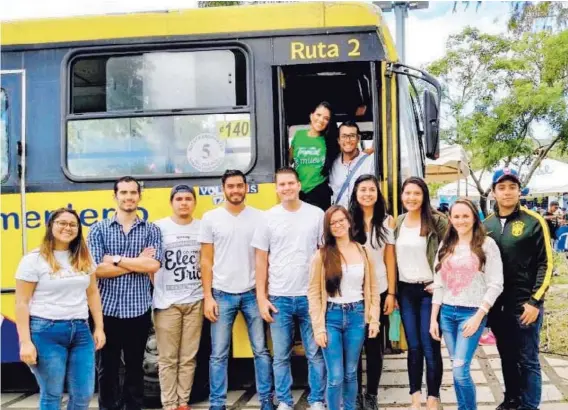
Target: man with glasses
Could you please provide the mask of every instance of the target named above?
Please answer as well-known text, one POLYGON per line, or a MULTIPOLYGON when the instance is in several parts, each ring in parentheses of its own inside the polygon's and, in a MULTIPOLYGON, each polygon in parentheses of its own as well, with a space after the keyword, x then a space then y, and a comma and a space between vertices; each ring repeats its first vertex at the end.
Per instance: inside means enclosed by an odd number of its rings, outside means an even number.
POLYGON ((338 157, 334 162, 331 169, 329 181, 333 192, 332 203, 336 205, 341 205, 348 208, 349 201, 355 182, 360 175, 367 174, 374 174, 374 156, 361 151, 360 148, 360 131, 356 122, 352 121, 346 121, 340 125, 339 132, 338 143, 341 151, 338 157))

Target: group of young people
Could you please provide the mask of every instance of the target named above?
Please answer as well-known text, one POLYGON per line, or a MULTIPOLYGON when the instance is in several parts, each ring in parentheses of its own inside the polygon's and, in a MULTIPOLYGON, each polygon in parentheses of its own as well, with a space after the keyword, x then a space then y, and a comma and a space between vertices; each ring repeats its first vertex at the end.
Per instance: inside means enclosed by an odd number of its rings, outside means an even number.
MULTIPOLYGON (((308 365, 309 403, 313 410, 376 409, 384 346, 378 336, 380 325, 398 307, 408 343, 408 368, 411 408, 420 409, 424 358, 426 362, 427 408, 439 408, 442 376, 441 335, 445 339, 453 364, 454 384, 460 409, 476 409, 475 388, 468 370, 485 324, 492 327, 501 356, 506 390, 500 409, 537 409, 542 391, 537 341, 543 315, 542 304, 552 271, 550 237, 544 218, 519 206, 520 183, 516 172, 506 169, 494 174, 493 190, 497 203, 495 212, 482 223, 472 202, 461 198, 451 207, 449 219, 430 208, 428 187, 422 179, 411 177, 402 184, 402 202, 407 212, 396 219, 390 217, 376 177, 369 173, 358 174, 362 154, 358 146, 360 135, 355 122, 339 126, 337 167, 326 175, 320 160, 318 183, 306 193, 303 179, 315 176, 300 167, 318 162, 304 156, 315 151, 295 138, 290 151, 297 168, 282 167, 275 176, 279 204, 263 212, 246 205, 247 181, 241 170, 227 170, 221 179, 225 204, 204 214, 200 221, 192 216, 198 199, 192 187, 178 184, 170 191, 171 216, 152 223, 139 218, 136 212, 141 196, 140 182, 130 177, 120 178, 113 187, 117 208, 115 215, 92 226, 85 243, 78 213, 65 207, 52 213, 41 248, 24 256, 16 274, 17 321, 21 359, 31 367, 40 387, 40 409, 59 409, 66 379, 70 409, 87 409, 94 387, 96 349, 100 409, 141 409, 143 396, 143 355, 153 315, 158 347, 161 396, 163 409, 188 409, 204 317, 211 322, 211 352, 209 364, 210 409, 225 410, 232 327, 239 311, 244 316, 254 358, 256 385, 262 410, 272 409, 275 395, 279 410, 293 408, 291 360, 296 322, 299 327, 308 365), (359 368, 363 347, 366 353, 367 382, 364 395, 359 368), (273 354, 268 349, 265 324, 269 324, 273 354), (123 389, 118 376, 121 360, 125 368, 123 389), (332 181, 340 168, 343 182, 332 181), (87 321, 90 309, 93 332, 87 321)), ((311 115, 315 138, 307 131, 305 138, 319 139, 329 123, 331 110, 322 105, 311 115)))

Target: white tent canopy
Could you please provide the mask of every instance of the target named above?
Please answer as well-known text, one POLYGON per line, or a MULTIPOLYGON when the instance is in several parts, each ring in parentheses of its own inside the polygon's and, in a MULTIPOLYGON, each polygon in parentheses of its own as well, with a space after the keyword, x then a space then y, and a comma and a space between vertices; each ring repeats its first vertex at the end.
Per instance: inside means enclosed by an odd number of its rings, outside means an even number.
MULTIPOLYGON (((544 159, 539 166, 528 183, 529 192, 529 196, 541 194, 552 194, 568 192, 568 164, 556 160, 548 159, 544 159)), ((465 182, 461 181, 453 182, 444 186, 438 190, 438 196, 454 196, 458 195, 458 182, 460 182, 460 195, 466 196, 466 184, 467 182, 467 196, 475 198, 479 197, 479 193, 473 180, 470 175, 465 182)), ((484 190, 491 186, 493 172, 486 171, 481 178, 481 185, 484 190)), ((525 166, 520 174, 523 178, 529 167, 525 166)), ((479 171, 474 173, 476 177, 480 175, 479 171)))
POLYGON ((447 182, 454 181, 469 176, 468 159, 465 151, 460 145, 453 145, 449 146, 445 146, 440 148, 440 157, 436 160, 426 160, 426 173, 425 178, 427 182, 447 182))

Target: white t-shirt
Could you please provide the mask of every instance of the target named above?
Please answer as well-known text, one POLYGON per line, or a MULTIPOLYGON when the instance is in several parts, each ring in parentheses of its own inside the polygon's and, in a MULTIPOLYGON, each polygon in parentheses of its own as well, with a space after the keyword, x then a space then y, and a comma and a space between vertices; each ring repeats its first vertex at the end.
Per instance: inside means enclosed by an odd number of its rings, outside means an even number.
POLYGON ((364 299, 363 292, 364 270, 364 263, 359 263, 347 265, 342 264, 342 277, 340 285, 340 291, 341 295, 331 296, 328 295, 328 301, 339 304, 343 304, 357 302, 364 299))
POLYGON ((37 283, 29 305, 30 316, 34 316, 51 320, 88 319, 88 307, 86 291, 89 286, 92 274, 96 268, 93 264, 91 272, 79 272, 74 270, 70 263, 70 251, 54 251, 55 258, 62 268, 57 272, 53 272, 44 257, 40 255, 39 250, 34 250, 22 258, 16 273, 16 279, 37 283))
POLYGON ((162 266, 155 276, 153 303, 154 308, 165 309, 174 304, 192 303, 203 299, 203 292, 199 260, 200 256, 200 244, 198 240, 200 224, 199 220, 194 219, 190 224, 182 225, 176 223, 169 217, 154 222, 161 230, 164 248, 162 266))
POLYGON ((349 201, 356 181, 358 177, 364 174, 375 174, 374 165, 374 155, 367 155, 360 152, 358 156, 353 159, 349 164, 344 164, 342 160, 342 155, 340 154, 337 159, 333 162, 329 178, 329 184, 333 191, 332 202, 334 204, 343 206, 348 208, 349 201), (359 161, 364 161, 358 168, 350 180, 347 188, 342 195, 339 202, 337 204, 337 197, 350 172, 359 161))
POLYGON ((433 281, 433 275, 427 257, 427 237, 420 236, 420 225, 414 228, 407 228, 404 223, 400 228, 399 235, 396 242, 396 253, 399 272, 399 280, 406 283, 413 283, 433 281))
POLYGON ((250 244, 257 224, 261 221, 262 211, 247 206, 235 217, 222 206, 205 213, 202 218, 199 239, 201 243, 214 244, 213 278, 212 287, 228 293, 242 293, 255 288, 255 256, 254 249, 250 244))
POLYGON ((385 240, 379 248, 375 249, 377 245, 376 232, 367 232, 366 235, 367 239, 365 244, 366 248, 370 253, 373 259, 378 285, 379 293, 382 293, 388 290, 388 283, 386 267, 384 260, 384 252, 386 244, 395 245, 394 233, 393 229, 390 228, 388 224, 388 218, 385 218, 383 225, 386 229, 385 236, 385 240))
POLYGON ((252 241, 252 247, 268 252, 268 294, 274 296, 307 296, 310 264, 313 256, 323 239, 323 224, 324 212, 319 208, 302 201, 300 208, 294 212, 287 211, 282 205, 277 205, 264 213, 263 219, 257 228, 252 241))

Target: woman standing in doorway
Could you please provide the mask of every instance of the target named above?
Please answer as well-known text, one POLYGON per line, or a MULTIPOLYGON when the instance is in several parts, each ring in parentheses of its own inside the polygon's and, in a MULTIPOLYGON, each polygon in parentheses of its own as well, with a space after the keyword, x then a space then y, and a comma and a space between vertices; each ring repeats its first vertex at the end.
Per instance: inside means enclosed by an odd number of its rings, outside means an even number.
POLYGON ((88 409, 95 385, 95 351, 103 347, 105 343, 101 302, 94 272, 96 268, 83 238, 80 220, 76 212, 66 208, 60 208, 52 213, 48 222, 45 235, 39 250, 34 250, 22 258, 16 273, 16 321, 20 344, 20 357, 31 369, 37 380, 40 390, 39 410, 51 410, 60 409, 65 379, 69 394, 68 408, 76 410, 88 409), (94 334, 90 331, 88 321, 89 308, 94 321, 94 334))
POLYGON ((355 410, 357 391, 357 367, 366 332, 369 338, 375 338, 379 331, 379 307, 380 303, 373 263, 366 250, 354 240, 351 233, 352 223, 350 215, 344 207, 335 205, 329 208, 325 215, 324 224, 324 245, 316 254, 313 259, 308 293, 309 309, 315 339, 318 346, 322 348, 327 371, 327 404, 329 410, 340 410, 342 401, 344 410, 355 410))
POLYGON ((289 161, 294 164, 299 176, 301 186, 300 199, 318 207, 325 211, 331 204, 332 191, 328 184, 328 178, 331 167, 339 151, 337 140, 337 127, 330 104, 326 102, 320 102, 310 115, 310 125, 308 130, 298 130, 293 137, 289 151, 289 161))
POLYGON ((475 410, 477 406, 475 385, 471 377, 470 370, 471 363, 486 323, 486 316, 503 289, 503 267, 499 249, 494 240, 487 235, 474 204, 466 199, 458 199, 450 209, 450 226, 440 248, 435 266, 433 304, 430 325, 430 333, 435 340, 440 341, 440 328, 443 334, 452 362, 454 384, 459 410, 475 410), (440 313, 440 326, 437 322, 440 313))
MULTIPOLYGON (((361 176, 356 180, 350 201, 350 213, 353 219, 353 237, 359 243, 365 245, 374 263, 375 271, 381 303, 380 308, 380 324, 386 323, 396 304, 396 267, 394 233, 395 223, 393 217, 387 214, 385 200, 380 190, 377 178, 369 173, 361 176)), ((376 338, 365 337, 366 366, 367 372, 366 394, 362 396, 362 359, 359 363, 358 376, 358 405, 369 410, 377 410, 377 394, 383 367, 383 359, 385 344, 385 333, 376 338)))
POLYGON ((432 307, 433 273, 436 254, 447 227, 447 219, 432 209, 429 200, 429 190, 422 178, 410 177, 402 184, 402 203, 407 212, 397 218, 395 230, 396 254, 399 275, 398 282, 398 299, 402 321, 408 344, 408 371, 412 409, 419 409, 421 405, 421 392, 424 357, 426 361, 427 409, 437 409, 439 405, 440 389, 442 377, 441 343, 430 336, 430 322, 432 307))

